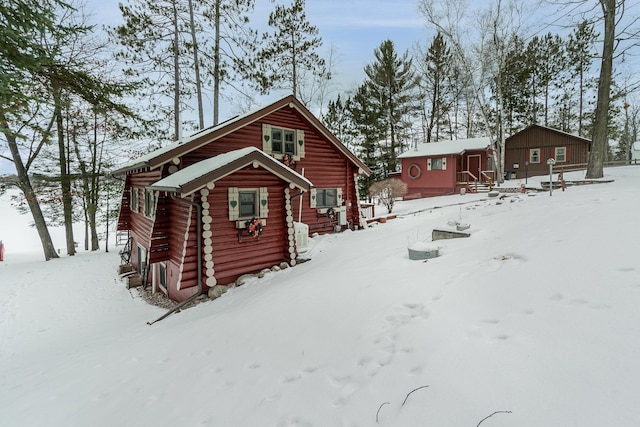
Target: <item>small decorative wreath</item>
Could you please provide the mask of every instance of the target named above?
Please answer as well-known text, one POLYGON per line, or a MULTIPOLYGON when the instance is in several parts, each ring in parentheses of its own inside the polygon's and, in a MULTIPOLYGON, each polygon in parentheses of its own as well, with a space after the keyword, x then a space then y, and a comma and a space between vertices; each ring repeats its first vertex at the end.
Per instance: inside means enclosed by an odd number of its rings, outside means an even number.
POLYGON ((252 220, 249 220, 245 222, 246 227, 247 231, 250 236, 255 238, 259 238, 262 232, 262 224, 260 219, 253 218, 252 220))
POLYGON ((407 174, 411 179, 416 179, 420 177, 422 172, 421 169, 418 164, 414 163, 408 167, 407 174))
POLYGON ((326 214, 330 221, 335 221, 336 219, 336 213, 334 209, 335 208, 329 207, 327 210, 326 214))
POLYGON ((296 165, 296 163, 292 156, 288 155, 289 154, 284 154, 282 161, 284 165, 294 169, 296 165))

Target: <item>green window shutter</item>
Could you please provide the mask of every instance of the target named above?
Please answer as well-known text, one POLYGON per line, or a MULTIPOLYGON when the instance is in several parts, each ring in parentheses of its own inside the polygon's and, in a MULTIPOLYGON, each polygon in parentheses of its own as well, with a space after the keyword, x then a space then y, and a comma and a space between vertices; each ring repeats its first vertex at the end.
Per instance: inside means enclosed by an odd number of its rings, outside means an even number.
POLYGON ((446 170, 446 157, 443 157, 442 160, 442 170, 446 170))
POLYGON ((272 150, 271 139, 272 138, 271 133, 271 126, 267 124, 263 124, 262 127, 262 150, 267 153, 271 154, 272 150))
POLYGON ((431 159, 427 159, 427 170, 431 170, 431 159))
POLYGON ((296 155, 297 159, 295 160, 299 160, 305 157, 305 148, 304 131, 302 130, 297 130, 296 133, 296 155))
POLYGON ((234 187, 230 187, 228 190, 229 217, 229 220, 233 221, 238 220, 239 216, 239 195, 238 188, 234 187))
POLYGON ((317 194, 317 190, 314 188, 313 187, 310 191, 310 208, 316 208, 317 194))
POLYGON ((336 205, 338 206, 342 206, 343 202, 342 188, 337 188, 336 191, 336 205))
POLYGON ((268 209, 268 188, 266 187, 261 187, 259 190, 259 217, 262 218, 267 218, 269 210, 268 209))

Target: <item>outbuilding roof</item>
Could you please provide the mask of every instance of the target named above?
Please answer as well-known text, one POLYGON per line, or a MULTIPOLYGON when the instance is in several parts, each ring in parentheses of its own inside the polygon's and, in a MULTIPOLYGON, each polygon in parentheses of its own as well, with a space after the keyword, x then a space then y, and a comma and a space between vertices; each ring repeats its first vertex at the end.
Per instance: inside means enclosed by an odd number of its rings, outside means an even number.
POLYGON ((399 159, 406 158, 440 156, 452 154, 461 154, 466 151, 485 150, 491 146, 491 140, 487 137, 482 137, 478 138, 462 139, 418 144, 416 148, 405 152, 398 156, 399 159))
POLYGON ((303 191, 308 191, 313 185, 309 180, 255 147, 247 147, 225 153, 200 161, 154 183, 147 188, 154 191, 162 191, 180 194, 184 196, 189 194, 238 170, 250 165, 264 168, 303 191))

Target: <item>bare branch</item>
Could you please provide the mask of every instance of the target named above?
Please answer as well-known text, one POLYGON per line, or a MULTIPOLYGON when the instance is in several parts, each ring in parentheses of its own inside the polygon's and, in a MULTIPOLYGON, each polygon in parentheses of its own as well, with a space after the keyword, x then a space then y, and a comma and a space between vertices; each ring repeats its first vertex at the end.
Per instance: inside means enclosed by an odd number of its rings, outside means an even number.
POLYGON ((429 385, 425 385, 417 388, 408 393, 405 398, 401 406, 404 406, 409 396, 416 391, 421 389, 429 387, 429 385))
POLYGON ((479 427, 482 422, 483 422, 489 418, 497 414, 504 413, 512 413, 512 411, 497 411, 493 413, 482 419, 477 425, 477 427, 479 427))
POLYGON ((376 413, 376 423, 378 423, 379 419, 379 413, 381 409, 384 405, 389 404, 389 402, 385 402, 381 404, 376 413))

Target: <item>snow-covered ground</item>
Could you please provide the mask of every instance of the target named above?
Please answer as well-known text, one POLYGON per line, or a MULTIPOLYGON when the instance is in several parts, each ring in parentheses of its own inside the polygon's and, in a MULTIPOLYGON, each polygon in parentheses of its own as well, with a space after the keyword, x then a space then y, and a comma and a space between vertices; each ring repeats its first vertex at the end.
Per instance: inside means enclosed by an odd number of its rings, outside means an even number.
MULTIPOLYGON (((614 182, 570 187, 566 192, 514 194, 503 199, 469 194, 401 202, 396 206, 397 218, 361 231, 315 237, 307 254, 311 261, 249 282, 218 299, 181 312, 151 326, 146 324, 165 313, 126 289, 115 273, 119 260, 116 247, 108 253, 86 253, 44 262, 35 231, 24 227, 29 219, 17 216, 4 197, 0 198, 0 238, 6 245, 5 261, 0 264, 0 425, 5 426, 346 426, 553 426, 636 427, 640 422, 640 165, 604 170, 614 182), (432 228, 447 228, 452 220, 469 224, 470 238, 430 242, 432 228), (421 241, 438 248, 441 256, 425 261, 408 259, 407 246, 421 241)), ((59 229, 53 231, 56 246, 64 241, 59 229)), ((567 179, 581 178, 583 172, 565 175, 567 179)))

